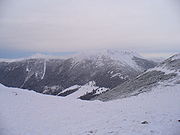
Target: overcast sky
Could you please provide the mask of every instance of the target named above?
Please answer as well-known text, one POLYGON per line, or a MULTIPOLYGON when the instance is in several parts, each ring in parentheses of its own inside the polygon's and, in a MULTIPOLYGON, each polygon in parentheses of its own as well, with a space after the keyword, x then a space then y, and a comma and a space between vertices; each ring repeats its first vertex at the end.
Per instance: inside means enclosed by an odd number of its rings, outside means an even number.
POLYGON ((69 53, 74 52, 91 49, 112 48, 133 50, 150 56, 165 56, 172 53, 180 52, 180 4, 179 0, 0 0, 0 57, 15 57, 20 54, 25 55, 36 52, 43 52, 50 53, 65 52, 69 53))

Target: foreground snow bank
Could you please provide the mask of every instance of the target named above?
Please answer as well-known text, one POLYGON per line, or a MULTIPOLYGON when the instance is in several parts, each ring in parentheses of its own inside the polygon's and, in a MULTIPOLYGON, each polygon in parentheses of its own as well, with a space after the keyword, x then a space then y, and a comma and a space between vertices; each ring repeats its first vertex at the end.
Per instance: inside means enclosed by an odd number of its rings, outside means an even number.
POLYGON ((51 96, 38 94, 32 91, 29 91, 11 88, 7 88, 1 85, 0 86, 0 134, 3 135, 180 135, 180 122, 177 121, 180 119, 180 86, 166 87, 156 88, 151 91, 147 93, 143 93, 137 96, 131 97, 124 99, 107 102, 104 103, 99 101, 88 102, 75 99, 67 99, 60 97, 51 96))

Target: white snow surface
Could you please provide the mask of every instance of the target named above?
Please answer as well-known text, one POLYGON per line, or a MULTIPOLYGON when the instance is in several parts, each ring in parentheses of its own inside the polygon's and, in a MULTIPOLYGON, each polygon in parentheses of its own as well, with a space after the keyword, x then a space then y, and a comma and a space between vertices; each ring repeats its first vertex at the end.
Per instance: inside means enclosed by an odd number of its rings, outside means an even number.
POLYGON ((115 73, 115 74, 111 76, 111 78, 116 77, 118 76, 119 78, 124 79, 128 76, 124 76, 120 73, 115 73))
POLYGON ((66 98, 70 98, 75 99, 79 98, 79 97, 91 92, 94 90, 96 90, 96 93, 94 94, 101 94, 103 92, 107 91, 108 89, 109 88, 101 87, 96 86, 96 85, 95 81, 91 81, 86 84, 82 86, 79 85, 75 85, 68 88, 59 93, 58 94, 58 95, 67 91, 74 89, 78 89, 77 91, 73 92, 73 93, 66 96, 66 98))
POLYGON ((2 85, 0 85, 0 135, 180 135, 180 122, 177 121, 180 119, 180 105, 179 107, 180 99, 180 84, 172 87, 156 87, 151 91, 147 93, 143 93, 136 96, 118 100, 114 100, 109 102, 93 101, 83 101, 76 99, 70 99, 59 97, 39 94, 35 92, 31 91, 5 87, 2 85), (147 120, 148 124, 142 124, 140 123, 147 120))
POLYGON ((70 87, 65 89, 57 94, 57 95, 61 95, 60 94, 71 90, 78 89, 82 86, 79 85, 74 85, 70 87))
POLYGON ((44 60, 44 65, 43 70, 43 74, 41 78, 42 80, 44 78, 46 71, 46 60, 44 60))

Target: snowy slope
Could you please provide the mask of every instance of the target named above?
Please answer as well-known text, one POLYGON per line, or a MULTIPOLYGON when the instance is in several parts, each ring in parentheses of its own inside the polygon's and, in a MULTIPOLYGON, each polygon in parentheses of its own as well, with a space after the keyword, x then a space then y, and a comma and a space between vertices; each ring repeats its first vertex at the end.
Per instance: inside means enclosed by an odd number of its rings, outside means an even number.
POLYGON ((100 87, 96 86, 96 83, 93 81, 91 81, 86 84, 82 86, 78 85, 75 85, 66 89, 56 95, 61 96, 64 94, 64 96, 67 96, 65 97, 75 99, 79 98, 82 99, 81 97, 86 96, 85 98, 82 98, 87 100, 86 95, 89 94, 89 99, 98 95, 110 89, 102 87, 100 87), (65 93, 71 93, 71 94, 66 95, 65 93), (72 93, 71 92, 69 91, 72 91, 72 93))
POLYGON ((180 135, 180 122, 177 121, 180 119, 180 105, 179 107, 180 99, 180 84, 172 87, 156 87, 151 91, 147 93, 143 93, 139 95, 119 100, 116 100, 108 102, 103 102, 97 101, 87 102, 79 100, 62 98, 58 97, 39 94, 35 92, 18 89, 11 88, 7 88, 1 85, 0 86, 0 134, 3 135, 180 135), (149 122, 146 125, 141 123, 145 121, 149 122))

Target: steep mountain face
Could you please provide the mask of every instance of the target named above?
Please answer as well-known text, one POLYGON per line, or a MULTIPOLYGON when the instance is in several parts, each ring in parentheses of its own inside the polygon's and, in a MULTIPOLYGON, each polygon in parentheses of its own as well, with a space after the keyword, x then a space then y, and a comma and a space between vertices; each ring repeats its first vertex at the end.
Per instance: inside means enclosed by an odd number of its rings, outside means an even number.
POLYGON ((151 90, 154 87, 160 86, 164 87, 174 85, 180 84, 180 54, 177 54, 164 61, 157 66, 151 69, 150 69, 131 80, 127 81, 108 91, 94 98, 94 99, 98 99, 104 101, 105 101, 122 98, 139 94, 140 93, 151 90))
POLYGON ((26 89, 33 90, 40 93, 56 95, 62 96, 66 96, 73 93, 78 91, 80 87, 82 87, 90 82, 94 82, 90 96, 87 98, 93 97, 101 93, 96 91, 104 91, 105 87, 107 91, 109 88, 113 88, 122 83, 135 77, 144 71, 155 66, 156 64, 155 62, 144 59, 137 54, 132 52, 122 51, 104 50, 97 52, 91 52, 89 53, 85 52, 69 58, 64 59, 52 58, 31 58, 22 60, 14 61, 4 61, 0 62, 0 83, 10 87, 16 87, 26 89), (63 94, 63 91, 77 84, 79 87, 63 94), (101 86, 103 90, 100 90, 101 86), (99 87, 96 89, 94 88, 99 87))

